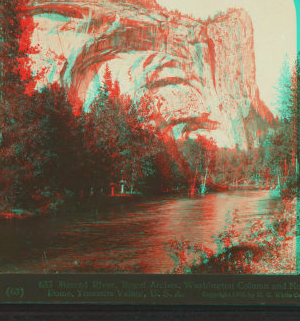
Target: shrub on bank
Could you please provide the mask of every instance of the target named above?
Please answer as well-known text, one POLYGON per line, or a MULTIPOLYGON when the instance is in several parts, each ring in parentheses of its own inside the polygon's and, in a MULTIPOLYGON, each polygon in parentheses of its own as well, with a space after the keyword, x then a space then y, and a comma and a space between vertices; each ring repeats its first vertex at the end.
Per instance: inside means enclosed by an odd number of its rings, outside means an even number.
POLYGON ((174 268, 170 273, 211 273, 215 274, 222 273, 232 273, 251 274, 262 273, 266 274, 273 273, 296 273, 296 267, 295 239, 296 231, 296 199, 284 201, 284 211, 275 210, 272 218, 268 221, 254 220, 241 233, 237 227, 238 222, 237 215, 237 211, 229 214, 226 223, 226 227, 216 235, 213 236, 213 241, 217 244, 217 249, 215 253, 210 249, 198 243, 193 243, 183 239, 176 239, 167 243, 165 247, 168 251, 170 256, 174 262, 174 268))

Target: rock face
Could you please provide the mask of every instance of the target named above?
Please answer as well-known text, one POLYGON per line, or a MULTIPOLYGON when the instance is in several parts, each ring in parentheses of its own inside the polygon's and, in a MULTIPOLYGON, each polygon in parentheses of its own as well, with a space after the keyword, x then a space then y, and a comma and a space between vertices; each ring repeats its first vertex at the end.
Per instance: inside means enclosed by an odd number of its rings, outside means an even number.
POLYGON ((244 10, 233 10, 210 21, 201 22, 170 13, 160 8, 153 2, 145 4, 141 2, 113 1, 84 2, 76 1, 72 3, 59 0, 54 2, 37 1, 32 3, 27 12, 33 15, 36 26, 32 36, 32 46, 38 46, 39 52, 32 55, 32 69, 40 77, 37 86, 42 86, 50 82, 58 81, 70 90, 71 95, 76 95, 78 104, 82 104, 87 111, 101 84, 106 64, 111 68, 113 79, 118 79, 121 91, 137 98, 146 93, 151 96, 155 122, 162 130, 180 140, 201 135, 214 138, 218 146, 233 148, 237 144, 245 150, 250 142, 256 143, 258 138, 273 122, 273 116, 260 99, 255 77, 255 62, 252 20, 244 10))

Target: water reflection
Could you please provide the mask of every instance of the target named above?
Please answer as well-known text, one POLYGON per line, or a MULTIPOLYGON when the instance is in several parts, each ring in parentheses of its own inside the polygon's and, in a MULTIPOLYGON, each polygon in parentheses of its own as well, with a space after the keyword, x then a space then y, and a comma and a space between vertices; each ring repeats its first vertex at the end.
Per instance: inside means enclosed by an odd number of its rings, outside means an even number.
POLYGON ((74 267, 74 262, 85 261, 103 266, 114 264, 118 266, 130 266, 143 263, 148 264, 143 268, 142 273, 164 273, 172 269, 173 263, 164 248, 164 243, 181 237, 189 241, 200 243, 214 249, 211 237, 225 226, 227 213, 238 210, 239 228, 243 229, 247 223, 254 218, 268 218, 274 207, 281 200, 277 198, 271 198, 267 192, 242 191, 221 193, 190 198, 184 195, 159 198, 139 204, 122 205, 96 214, 92 213, 69 213, 69 215, 44 218, 35 218, 17 221, 0 221, 0 266, 11 266, 18 267, 20 272, 38 273, 43 271, 42 253, 46 252, 50 261, 58 267, 74 267))

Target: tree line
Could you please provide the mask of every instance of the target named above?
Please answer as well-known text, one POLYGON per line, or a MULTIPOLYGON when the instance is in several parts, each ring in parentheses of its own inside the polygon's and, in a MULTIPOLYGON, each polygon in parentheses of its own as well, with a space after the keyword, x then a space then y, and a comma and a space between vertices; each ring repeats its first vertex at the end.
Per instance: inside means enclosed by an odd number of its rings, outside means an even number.
MULTIPOLYGON (((89 202, 91 193, 98 198, 110 194, 112 184, 125 184, 126 192, 160 193, 172 190, 181 190, 188 191, 192 194, 203 193, 218 186, 231 186, 252 185, 273 187, 279 185, 286 195, 295 195, 298 173, 298 99, 299 65, 297 61, 291 74, 284 63, 278 87, 278 104, 281 109, 275 130, 262 141, 258 148, 251 148, 248 152, 238 149, 218 149, 214 141, 199 136, 196 140, 187 139, 184 143, 176 143, 171 137, 163 135, 157 128, 152 117, 152 99, 146 95, 137 100, 121 94, 118 82, 113 82, 110 70, 107 64, 102 83, 88 112, 74 113, 65 90, 57 84, 52 84, 39 91, 34 90, 34 80, 31 75, 28 54, 36 49, 30 47, 29 36, 24 30, 18 1, 3 1, 1 7, 1 16, 3 20, 0 48, 2 60, 1 66, 0 145, 0 198, 2 209, 14 207, 29 208, 38 208, 44 212, 54 208, 65 200, 89 202)), ((28 23, 32 22, 28 17, 28 23)))

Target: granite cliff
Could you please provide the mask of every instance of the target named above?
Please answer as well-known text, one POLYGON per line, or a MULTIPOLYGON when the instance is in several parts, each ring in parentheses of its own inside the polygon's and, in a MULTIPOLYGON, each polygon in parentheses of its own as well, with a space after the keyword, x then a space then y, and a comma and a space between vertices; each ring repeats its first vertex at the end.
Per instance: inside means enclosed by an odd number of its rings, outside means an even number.
POLYGON ((238 144, 244 150, 252 143, 256 144, 260 135, 266 132, 274 120, 272 114, 260 99, 255 77, 255 62, 253 28, 249 15, 243 9, 233 9, 207 21, 196 20, 169 12, 161 8, 153 1, 85 1, 64 2, 60 0, 51 2, 35 1, 29 6, 27 12, 34 17, 35 29, 31 37, 32 45, 38 47, 38 53, 31 55, 32 69, 38 76, 37 88, 56 80, 68 88, 71 96, 76 98, 77 107, 82 104, 87 112, 101 84, 106 64, 111 68, 113 79, 118 79, 121 91, 137 98, 146 93, 152 97, 153 119, 162 130, 180 140, 199 135, 215 138, 219 147, 234 147, 238 144))

